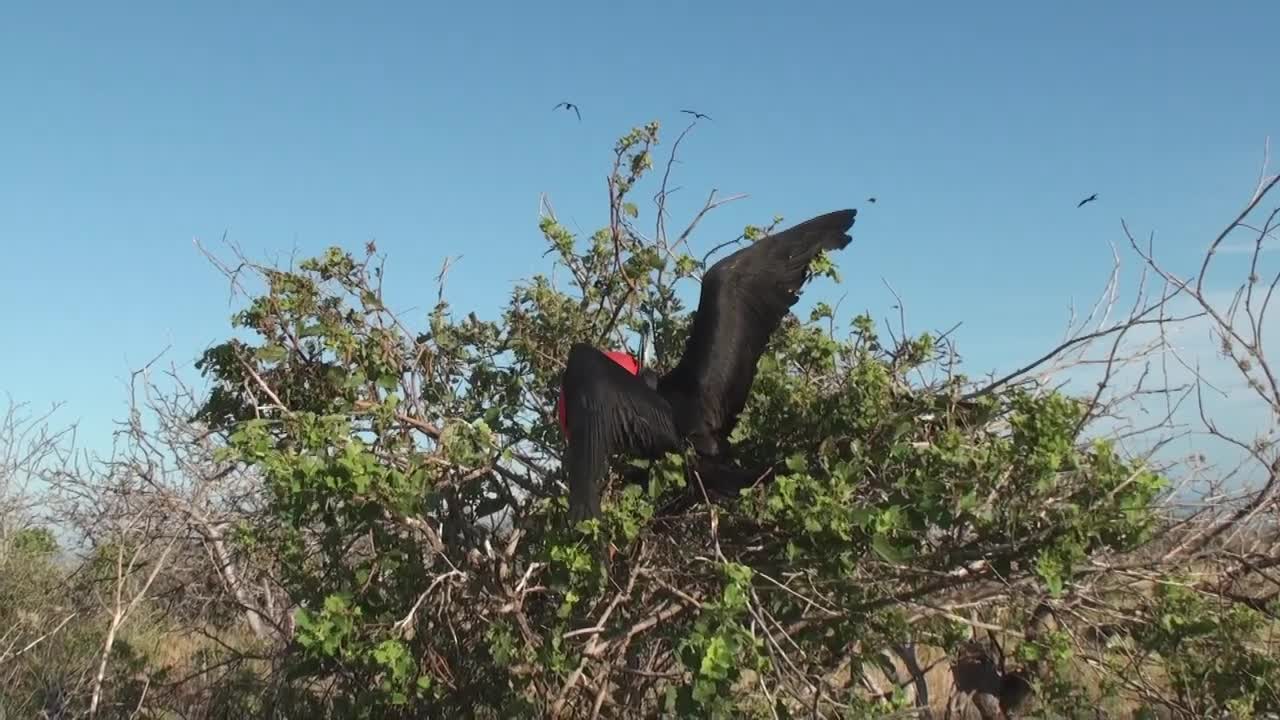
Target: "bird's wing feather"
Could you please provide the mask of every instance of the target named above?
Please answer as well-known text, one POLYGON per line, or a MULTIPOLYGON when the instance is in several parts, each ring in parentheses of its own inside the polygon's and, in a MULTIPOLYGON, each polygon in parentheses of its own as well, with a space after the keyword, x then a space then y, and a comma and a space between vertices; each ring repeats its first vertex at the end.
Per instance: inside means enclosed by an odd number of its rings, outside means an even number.
POLYGON ((574 521, 599 515, 599 481, 607 471, 609 458, 619 452, 655 458, 663 452, 678 450, 680 442, 669 405, 662 396, 594 347, 583 343, 575 343, 570 350, 562 385, 565 398, 569 439, 566 465, 568 470, 570 518, 574 521))
POLYGON ((775 329, 798 299, 798 293, 808 277, 809 265, 819 251, 842 249, 852 241, 847 233, 855 221, 856 210, 848 209, 824 214, 765 238, 718 261, 704 276, 700 299, 682 360, 662 381, 661 388, 673 397, 684 398, 690 406, 676 409, 689 425, 684 432, 728 436, 747 400, 758 361, 775 329))

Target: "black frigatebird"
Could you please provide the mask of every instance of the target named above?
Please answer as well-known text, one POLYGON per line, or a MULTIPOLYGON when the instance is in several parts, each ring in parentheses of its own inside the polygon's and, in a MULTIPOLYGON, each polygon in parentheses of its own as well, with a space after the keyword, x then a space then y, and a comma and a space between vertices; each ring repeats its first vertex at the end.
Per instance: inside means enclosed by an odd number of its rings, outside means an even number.
POLYGON ((1085 204, 1089 202, 1097 200, 1097 193, 1095 193, 1090 196, 1082 200, 1077 204, 1077 208, 1081 207, 1085 204))
POLYGON ((580 122, 581 120, 580 112, 577 105, 566 101, 562 101, 553 107, 553 111, 562 107, 563 107, 567 110, 572 109, 580 122))
POLYGON ((696 120, 705 118, 709 120, 713 119, 707 115, 694 110, 686 109, 682 109, 681 112, 687 114, 693 115, 696 120))
POLYGON ((662 377, 619 350, 605 352, 582 342, 572 344, 563 376, 558 406, 559 421, 569 445, 565 458, 569 487, 569 515, 571 523, 600 515, 600 484, 612 455, 622 453, 655 459, 667 452, 679 452, 687 440, 702 459, 728 458, 730 436, 747 401, 760 358, 770 338, 794 303, 808 278, 810 264, 820 251, 844 249, 852 240, 848 232, 857 217, 855 208, 824 214, 760 240, 717 261, 704 276, 699 302, 680 362, 662 377))

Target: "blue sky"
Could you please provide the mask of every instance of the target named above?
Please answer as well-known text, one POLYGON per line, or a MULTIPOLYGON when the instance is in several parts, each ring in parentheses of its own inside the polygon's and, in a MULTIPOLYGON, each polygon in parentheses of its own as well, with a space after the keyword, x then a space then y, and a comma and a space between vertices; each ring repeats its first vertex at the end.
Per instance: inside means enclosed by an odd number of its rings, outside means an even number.
POLYGON ((539 193, 547 192, 563 222, 588 234, 607 219, 604 183, 614 139, 635 125, 658 118, 670 147, 689 106, 710 114, 683 146, 678 217, 711 189, 751 194, 704 222, 695 245, 705 249, 776 213, 794 222, 839 207, 860 207, 854 243, 843 255, 845 308, 886 315, 892 302, 881 276, 904 297, 914 329, 945 328, 964 320, 958 335, 972 372, 1016 366, 1061 334, 1069 300, 1084 302, 1104 285, 1123 216, 1138 232, 1156 231, 1161 258, 1184 272, 1253 190, 1266 136, 1280 137, 1280 93, 1266 91, 1280 9, 1275 2, 851 3, 726 2, 615 4, 576 1, 555 3, 193 4, 6 4, 0 8, 0 217, 6 350, 0 354, 0 390, 39 406, 62 400, 90 438, 123 412, 127 372, 171 344, 170 359, 186 365, 228 333, 227 285, 192 246, 193 237, 214 245, 224 232, 258 258, 314 253, 333 243, 355 249, 376 238, 401 305, 430 306, 433 278, 445 256, 464 255, 449 276, 454 307, 491 317, 515 280, 546 266, 536 225, 539 193), (563 99, 579 104, 583 121, 551 107, 563 99), (1100 200, 1077 210, 1074 203, 1095 191, 1100 200))

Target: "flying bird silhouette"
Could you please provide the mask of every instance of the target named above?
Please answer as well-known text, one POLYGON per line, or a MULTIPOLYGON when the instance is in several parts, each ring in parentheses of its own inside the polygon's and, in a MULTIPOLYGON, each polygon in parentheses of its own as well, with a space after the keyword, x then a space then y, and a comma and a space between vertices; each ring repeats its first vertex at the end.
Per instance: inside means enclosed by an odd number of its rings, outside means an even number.
POLYGON ((1093 201, 1097 199, 1097 193, 1095 193, 1090 196, 1084 199, 1077 204, 1077 208, 1081 207, 1085 204, 1089 202, 1093 201))
POLYGON ((693 115, 695 118, 695 120, 705 118, 709 120, 713 120, 710 116, 693 110, 686 109, 682 109, 681 112, 687 114, 693 115))
POLYGON ((562 101, 555 106, 553 110, 563 107, 567 110, 572 109, 575 113, 580 123, 581 120, 581 116, 577 105, 566 101, 562 101))
POLYGON ((878 200, 874 197, 868 197, 868 202, 874 204, 878 200))
MULTIPOLYGON (((602 351, 582 342, 571 345, 557 405, 558 419, 569 446, 565 458, 569 489, 569 516, 572 523, 600 515, 600 486, 611 456, 621 453, 655 459, 667 452, 679 452, 687 441, 697 450, 700 468, 715 468, 721 482, 745 486, 746 472, 729 468, 729 438, 747 401, 763 351, 810 275, 809 265, 820 251, 844 249, 852 240, 848 232, 856 220, 856 208, 824 214, 760 240, 717 261, 704 276, 699 302, 680 362, 662 377, 623 351, 602 351)), ((702 475, 706 486, 717 480, 702 475)))

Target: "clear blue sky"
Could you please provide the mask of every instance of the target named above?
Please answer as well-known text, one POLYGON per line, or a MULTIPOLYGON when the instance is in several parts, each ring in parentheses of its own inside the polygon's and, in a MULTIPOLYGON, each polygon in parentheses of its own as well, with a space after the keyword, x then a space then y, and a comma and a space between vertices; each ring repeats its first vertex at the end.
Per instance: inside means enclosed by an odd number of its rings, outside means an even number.
POLYGON ((679 109, 691 106, 713 116, 688 139, 678 170, 684 213, 711 188, 752 195, 709 218, 696 242, 705 249, 778 212, 791 221, 848 205, 861 208, 853 245, 842 255, 847 307, 885 315, 893 301, 879 281, 883 275, 903 295, 917 330, 966 322, 958 335, 973 372, 1015 365, 1059 335, 1069 299, 1092 297, 1106 278, 1122 215, 1140 232, 1157 231, 1161 256, 1183 271, 1253 189, 1265 136, 1280 137, 1280 97, 1272 79, 1280 4, 1274 2, 862 3, 698 2, 619 4, 577 1, 553 3, 248 3, 6 4, 0 8, 0 304, 5 316, 0 389, 39 406, 65 399, 64 419, 82 418, 85 432, 99 432, 123 412, 127 372, 172 343, 170 358, 187 364, 228 333, 227 284, 193 248, 193 237, 215 245, 224 232, 259 258, 378 240, 400 303, 429 307, 433 277, 445 255, 464 255, 449 277, 454 306, 491 317, 515 280, 546 263, 536 224, 539 193, 548 192, 562 220, 589 233, 606 220, 604 180, 614 139, 634 125, 659 118, 669 142, 686 122, 679 109), (582 122, 551 107, 563 99, 581 106, 582 122), (1074 203, 1095 191, 1100 200, 1077 210, 1074 203))

